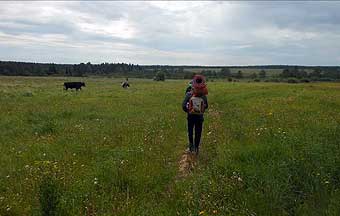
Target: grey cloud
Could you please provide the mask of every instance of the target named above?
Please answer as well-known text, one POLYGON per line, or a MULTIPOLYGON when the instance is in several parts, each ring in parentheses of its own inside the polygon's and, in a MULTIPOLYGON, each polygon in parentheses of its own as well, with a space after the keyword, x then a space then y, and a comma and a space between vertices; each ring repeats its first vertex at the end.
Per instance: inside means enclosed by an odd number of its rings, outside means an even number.
POLYGON ((142 64, 204 64, 208 65, 237 64, 338 64, 340 48, 339 42, 340 2, 168 2, 164 3, 154 2, 18 2, 12 3, 0 2, 0 59, 13 60, 25 59, 33 61, 52 61, 70 63, 76 63, 82 61, 100 62, 109 61, 123 61, 142 64))

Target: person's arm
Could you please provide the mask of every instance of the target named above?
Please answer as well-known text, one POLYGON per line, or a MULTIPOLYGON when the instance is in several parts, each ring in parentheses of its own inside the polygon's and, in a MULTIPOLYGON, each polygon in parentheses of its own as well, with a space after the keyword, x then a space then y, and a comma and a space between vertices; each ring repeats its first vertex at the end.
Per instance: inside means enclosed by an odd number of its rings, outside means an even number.
POLYGON ((206 96, 203 97, 203 98, 205 105, 205 109, 208 109, 208 100, 206 96))
POLYGON ((188 102, 191 96, 191 95, 190 91, 189 93, 187 93, 182 103, 182 108, 184 112, 188 112, 187 105, 188 102))

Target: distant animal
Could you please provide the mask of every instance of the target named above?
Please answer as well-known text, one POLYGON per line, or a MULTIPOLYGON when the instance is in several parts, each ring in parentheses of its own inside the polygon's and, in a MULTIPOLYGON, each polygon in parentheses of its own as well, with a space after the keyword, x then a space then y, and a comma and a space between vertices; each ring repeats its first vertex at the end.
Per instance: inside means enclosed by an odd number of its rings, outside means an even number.
POLYGON ((130 86, 128 80, 128 78, 126 78, 126 81, 122 82, 121 86, 124 88, 129 88, 130 86))
POLYGON ((65 82, 64 85, 64 89, 67 90, 70 88, 71 89, 75 88, 77 91, 80 89, 80 91, 82 86, 85 87, 85 83, 83 82, 65 82))
POLYGON ((125 82, 123 82, 122 85, 123 88, 126 88, 130 87, 129 83, 125 82))

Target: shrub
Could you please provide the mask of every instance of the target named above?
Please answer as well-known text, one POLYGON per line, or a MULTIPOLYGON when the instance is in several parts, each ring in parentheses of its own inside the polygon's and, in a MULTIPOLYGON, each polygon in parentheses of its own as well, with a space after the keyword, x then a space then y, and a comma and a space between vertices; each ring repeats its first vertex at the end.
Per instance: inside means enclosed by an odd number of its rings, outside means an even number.
POLYGON ((287 82, 290 83, 298 83, 298 80, 294 79, 288 79, 287 82))
POLYGON ((311 81, 308 79, 301 79, 300 82, 303 83, 309 83, 311 81))
POLYGON ((280 82, 280 79, 274 78, 267 80, 270 82, 280 82))
POLYGON ((334 81, 334 79, 328 78, 323 77, 325 78, 320 78, 319 81, 323 81, 328 82, 334 81))
POLYGON ((254 79, 254 82, 260 82, 260 79, 254 79))
POLYGON ((156 76, 154 78, 155 81, 165 81, 165 74, 163 72, 159 71, 160 72, 157 72, 156 76))

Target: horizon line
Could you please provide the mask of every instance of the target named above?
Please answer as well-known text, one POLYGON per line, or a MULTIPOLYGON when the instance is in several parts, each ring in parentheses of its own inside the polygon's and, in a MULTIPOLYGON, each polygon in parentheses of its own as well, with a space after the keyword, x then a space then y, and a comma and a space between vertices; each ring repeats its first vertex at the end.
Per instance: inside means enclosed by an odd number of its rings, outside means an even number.
POLYGON ((340 65, 314 65, 284 64, 267 64, 247 65, 185 65, 181 64, 181 65, 161 64, 137 64, 129 62, 130 63, 120 62, 111 62, 91 63, 90 61, 86 62, 74 63, 65 63, 45 62, 37 62, 9 60, 0 60, 0 62, 22 63, 37 64, 43 64, 70 65, 85 64, 89 63, 93 65, 110 64, 129 64, 141 66, 151 66, 180 67, 204 67, 209 68, 234 67, 248 67, 269 66, 286 66, 290 67, 294 66, 307 67, 340 67, 340 65))

